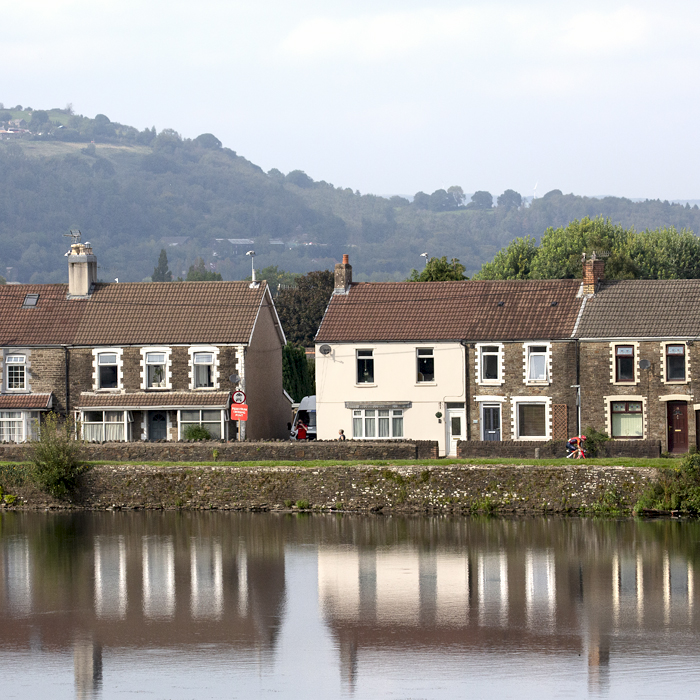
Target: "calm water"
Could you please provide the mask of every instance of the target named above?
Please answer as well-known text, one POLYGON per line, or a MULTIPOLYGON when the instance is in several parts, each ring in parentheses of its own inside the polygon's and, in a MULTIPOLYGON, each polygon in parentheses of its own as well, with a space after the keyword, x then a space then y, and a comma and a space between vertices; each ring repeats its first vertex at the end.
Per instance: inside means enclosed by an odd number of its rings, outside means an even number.
POLYGON ((3 698, 124 698, 247 698, 251 697, 394 698, 696 697, 700 686, 700 526, 695 523, 539 519, 523 520, 235 514, 5 514, 0 515, 0 663, 3 698))

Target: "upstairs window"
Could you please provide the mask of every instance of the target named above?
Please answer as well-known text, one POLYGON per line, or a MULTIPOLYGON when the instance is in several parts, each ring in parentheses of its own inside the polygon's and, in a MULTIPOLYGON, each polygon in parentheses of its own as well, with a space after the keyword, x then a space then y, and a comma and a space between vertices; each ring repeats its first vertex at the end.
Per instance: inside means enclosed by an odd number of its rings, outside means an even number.
POLYGON ((666 381, 675 381, 682 382, 686 380, 686 368, 685 345, 681 344, 670 344, 666 346, 666 381))
POLYGON ((194 388, 210 388, 214 387, 213 369, 214 361, 214 355, 210 352, 197 352, 193 354, 194 376, 194 388))
POLYGON ((481 346, 480 368, 481 366, 480 378, 482 382, 491 382, 500 380, 499 346, 481 346))
POLYGON ((527 369, 527 378, 528 382, 544 382, 548 381, 548 350, 547 346, 528 346, 527 369))
POLYGON ((27 386, 26 378, 26 357, 23 355, 10 355, 5 357, 7 386, 7 390, 26 390, 27 386))
POLYGON ((146 354, 147 380, 147 388, 166 388, 166 373, 167 369, 166 354, 162 352, 150 352, 146 354))
POLYGON ((417 348, 417 382, 434 382, 434 357, 433 348, 417 348))
POLYGON ((100 353, 98 356, 98 378, 99 384, 98 388, 103 389, 114 389, 118 388, 118 359, 116 353, 100 353))
POLYGON ((615 378, 616 382, 626 382, 635 383, 635 354, 633 345, 617 345, 615 348, 615 378))
POLYGON ((373 350, 357 350, 357 384, 374 384, 374 369, 373 350))

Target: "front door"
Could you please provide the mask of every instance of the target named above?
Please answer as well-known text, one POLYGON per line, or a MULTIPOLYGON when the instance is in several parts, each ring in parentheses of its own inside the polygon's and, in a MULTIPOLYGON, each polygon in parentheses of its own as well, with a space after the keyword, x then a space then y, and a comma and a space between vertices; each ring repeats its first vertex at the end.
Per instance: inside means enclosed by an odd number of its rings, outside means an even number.
POLYGON ((482 408, 482 419, 483 441, 501 441, 501 428, 500 405, 484 405, 482 408))
POLYGON ((446 454, 453 457, 457 457, 457 443, 461 440, 466 440, 466 412, 463 404, 460 408, 447 406, 446 411, 446 427, 447 437, 446 454))
POLYGON ((668 451, 672 453, 684 453, 688 451, 688 434, 687 411, 687 403, 683 402, 667 402, 668 443, 668 451))
POLYGON ((149 440, 153 441, 158 440, 165 440, 167 436, 167 422, 165 413, 160 411, 151 411, 149 414, 149 426, 148 424, 149 432, 149 440))

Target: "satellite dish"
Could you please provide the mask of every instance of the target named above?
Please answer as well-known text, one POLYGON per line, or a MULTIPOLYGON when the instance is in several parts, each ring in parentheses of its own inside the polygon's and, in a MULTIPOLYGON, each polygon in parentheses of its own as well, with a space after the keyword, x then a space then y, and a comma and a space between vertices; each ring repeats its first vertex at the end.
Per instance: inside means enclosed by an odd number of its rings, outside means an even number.
POLYGON ((644 370, 648 369, 651 365, 650 361, 645 359, 641 359, 639 363, 639 367, 644 370))
POLYGON ((229 381, 233 384, 238 384, 240 381, 240 376, 236 373, 233 374, 229 376, 229 381))
POLYGON ((319 352, 323 355, 325 356, 330 354, 332 350, 331 346, 324 344, 319 347, 319 352))

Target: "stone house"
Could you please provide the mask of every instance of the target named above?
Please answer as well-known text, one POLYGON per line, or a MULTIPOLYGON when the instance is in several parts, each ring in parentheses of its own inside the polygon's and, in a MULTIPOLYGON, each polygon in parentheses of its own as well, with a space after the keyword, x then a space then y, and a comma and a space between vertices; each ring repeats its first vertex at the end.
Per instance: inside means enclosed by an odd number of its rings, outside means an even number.
POLYGON ((580 348, 582 425, 591 425, 617 439, 649 439, 661 441, 662 450, 682 454, 699 441, 700 402, 694 397, 693 376, 700 367, 700 347, 696 344, 700 336, 700 280, 604 280, 602 262, 597 260, 599 267, 596 286, 584 300, 584 306, 576 333, 580 348))
POLYGON ((6 285, 0 289, 0 442, 21 442, 30 436, 42 413, 49 410, 75 415, 82 423, 84 437, 90 441, 182 440, 188 425, 203 425, 215 439, 285 438, 290 406, 282 388, 282 347, 286 341, 266 282, 210 282, 103 284, 96 281, 97 262, 89 244, 76 243, 68 254, 69 284, 31 285, 6 285), (248 422, 229 421, 232 390, 247 392, 248 422))
POLYGON ((335 439, 340 428, 352 439, 398 439, 438 440, 441 455, 455 455, 459 440, 499 441, 516 440, 525 442, 564 439, 577 428, 576 390, 571 387, 577 384, 577 347, 574 332, 582 305, 581 280, 412 282, 352 284, 352 269, 346 256, 336 268, 334 293, 315 340, 318 439, 335 439))

